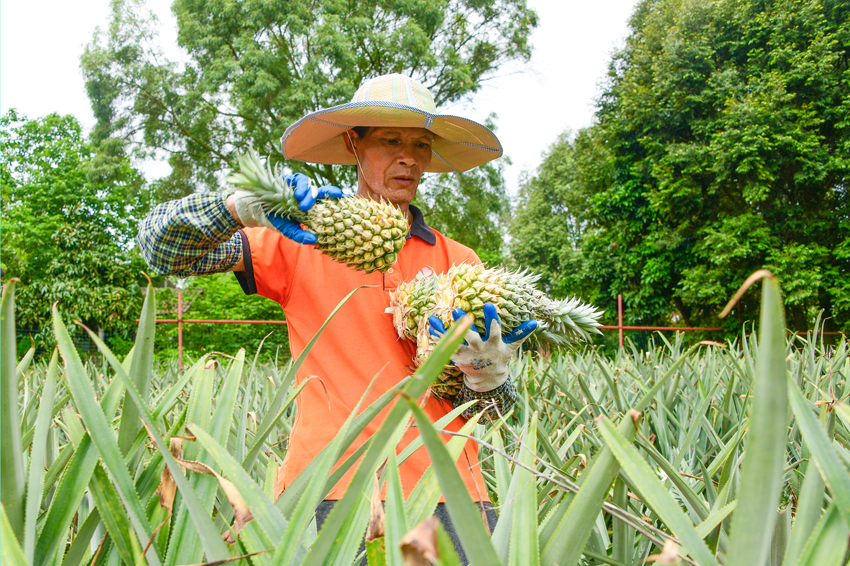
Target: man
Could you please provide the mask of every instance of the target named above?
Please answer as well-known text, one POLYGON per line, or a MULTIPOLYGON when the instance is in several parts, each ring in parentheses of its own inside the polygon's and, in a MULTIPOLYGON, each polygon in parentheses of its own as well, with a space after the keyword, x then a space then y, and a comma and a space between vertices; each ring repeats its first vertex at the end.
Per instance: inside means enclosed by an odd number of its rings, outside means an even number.
MULTIPOLYGON (((356 93, 352 102, 309 114, 288 128, 281 141, 284 158, 321 163, 357 165, 357 197, 388 200, 406 214, 411 230, 395 264, 385 273, 364 274, 334 261, 311 246, 316 236, 287 219, 269 215, 250 193, 241 190, 227 196, 198 194, 158 206, 141 225, 137 241, 144 256, 156 273, 185 276, 233 270, 246 293, 256 293, 280 303, 287 317, 292 356, 297 358, 339 302, 355 288, 361 287, 336 315, 312 349, 297 377, 298 383, 314 375, 297 399, 298 410, 285 459, 277 474, 275 492, 276 498, 335 435, 374 377, 379 376, 365 403, 369 404, 408 375, 414 352, 413 344, 399 340, 390 315, 385 314, 391 290, 427 269, 442 273, 455 264, 481 262, 472 250, 427 227, 420 210, 410 205, 424 172, 464 171, 502 155, 501 146, 490 129, 464 118, 437 115, 430 92, 418 82, 398 74, 369 79, 356 93)), ((429 397, 423 408, 434 422, 469 399, 481 399, 483 405, 505 413, 517 396, 508 376, 507 362, 520 344, 537 326, 532 320, 502 339, 494 307, 487 307, 487 340, 471 330, 453 361, 465 372, 463 388, 453 401, 429 397)), ((473 500, 488 502, 486 488, 478 466, 477 444, 469 441, 457 465, 473 500)), ((311 188, 305 175, 291 175, 285 181, 295 186, 301 210, 308 210, 317 199, 341 197, 337 187, 311 188)), ((431 462, 422 447, 400 467, 403 490, 406 498, 431 462)), ((340 480, 317 511, 319 526, 351 480, 353 469, 340 480)), ((389 409, 373 421, 343 457, 343 461, 376 431, 389 409)), ((464 421, 458 418, 444 428, 457 432, 464 421)), ((401 445, 409 443, 417 434, 415 428, 408 431, 401 445)), ((441 504, 437 514, 446 522, 447 515, 441 504)), ((489 509, 492 529, 496 513, 489 509)), ((438 323, 434 333, 444 330, 438 323)))

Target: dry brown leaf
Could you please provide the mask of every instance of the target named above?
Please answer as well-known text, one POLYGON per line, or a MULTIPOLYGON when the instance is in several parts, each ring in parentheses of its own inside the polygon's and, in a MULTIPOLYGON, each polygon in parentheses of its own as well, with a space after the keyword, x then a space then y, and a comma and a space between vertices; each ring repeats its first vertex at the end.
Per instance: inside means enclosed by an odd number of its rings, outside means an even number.
POLYGON ((647 563, 652 562, 663 565, 675 565, 680 564, 678 549, 679 549, 678 545, 670 539, 667 539, 664 544, 661 552, 662 553, 648 556, 645 562, 647 563))
MULTIPOLYGON (((175 498, 177 489, 175 480, 167 464, 163 469, 161 476, 161 481, 159 486, 155 493, 159 496, 161 506, 169 511, 169 515, 173 510, 173 502, 175 498)), ((170 451, 175 460, 182 460, 183 452, 182 445, 183 439, 179 437, 172 437, 170 440, 170 451)))
POLYGON ((633 409, 629 409, 628 413, 636 429, 638 428, 638 422, 642 415, 642 413, 633 409))
POLYGON ((379 479, 386 465, 386 460, 379 469, 375 472, 373 479, 373 490, 370 509, 370 517, 365 537, 365 542, 370 542, 374 540, 385 536, 385 514, 381 499, 381 491, 379 479))
POLYGON ((406 566, 429 566, 439 558, 437 547, 437 529, 438 521, 436 517, 432 515, 415 527, 403 537, 400 543, 400 547, 403 560, 406 566))
POLYGON ((232 533, 239 533, 244 526, 254 518, 235 486, 228 480, 224 478, 207 465, 200 462, 180 459, 178 462, 181 466, 194 472, 212 476, 216 478, 226 495, 234 513, 234 522, 232 528, 221 537, 229 544, 235 543, 232 533))

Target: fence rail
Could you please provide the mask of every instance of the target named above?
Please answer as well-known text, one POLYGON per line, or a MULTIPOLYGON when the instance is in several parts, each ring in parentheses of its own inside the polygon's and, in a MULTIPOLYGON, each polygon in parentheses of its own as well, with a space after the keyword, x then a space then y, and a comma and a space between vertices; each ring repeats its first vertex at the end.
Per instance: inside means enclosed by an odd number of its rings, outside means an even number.
POLYGON ((618 294, 618 324, 615 326, 600 326, 599 328, 603 329, 618 330, 619 338, 619 347, 623 349, 624 343, 624 330, 630 330, 657 331, 721 331, 724 329, 717 327, 673 327, 651 326, 627 326, 623 324, 623 307, 622 294, 618 294))
MULTIPOLYGON (((182 290, 177 289, 177 318, 161 319, 156 319, 156 323, 176 323, 178 327, 178 369, 183 370, 183 324, 265 324, 286 325, 287 321, 251 320, 228 320, 206 319, 195 319, 183 318, 183 311, 182 290)), ((619 338, 619 347, 622 348, 624 344, 624 331, 634 330, 651 331, 721 331, 723 328, 697 327, 673 327, 651 326, 632 326, 623 324, 623 304, 621 293, 618 297, 618 324, 614 326, 600 326, 601 329, 612 330, 618 330, 619 338)))

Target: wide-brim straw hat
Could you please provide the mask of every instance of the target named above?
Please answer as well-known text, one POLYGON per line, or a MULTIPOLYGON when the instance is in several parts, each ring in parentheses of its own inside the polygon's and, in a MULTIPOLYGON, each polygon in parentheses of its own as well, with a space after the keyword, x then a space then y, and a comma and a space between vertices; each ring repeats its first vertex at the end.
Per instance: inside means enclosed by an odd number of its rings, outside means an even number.
POLYGON ((368 80, 359 88, 350 102, 308 114, 287 128, 281 139, 282 152, 285 158, 323 164, 352 165, 356 163, 354 156, 347 151, 342 136, 346 131, 358 126, 381 127, 404 127, 425 128, 435 135, 432 147, 433 157, 426 172, 450 172, 465 171, 502 156, 502 147, 496 135, 488 128, 474 121, 457 116, 437 114, 431 93, 418 81, 400 74, 390 74, 368 80))

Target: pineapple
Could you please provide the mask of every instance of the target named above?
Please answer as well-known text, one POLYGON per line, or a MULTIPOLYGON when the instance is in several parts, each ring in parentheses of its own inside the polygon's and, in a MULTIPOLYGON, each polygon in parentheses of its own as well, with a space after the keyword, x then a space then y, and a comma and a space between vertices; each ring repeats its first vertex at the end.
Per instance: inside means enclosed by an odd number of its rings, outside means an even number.
MULTIPOLYGON (((597 328, 602 312, 576 298, 558 301, 551 299, 534 287, 539 277, 523 270, 514 271, 463 264, 453 267, 445 274, 419 277, 412 281, 403 283, 390 293, 391 306, 387 310, 393 317, 393 323, 400 337, 409 339, 417 344, 414 362, 418 367, 433 350, 437 340, 429 333, 428 316, 438 316, 447 328, 453 324, 452 310, 461 308, 472 317, 477 330, 484 333, 483 305, 489 302, 495 303, 505 334, 527 320, 534 319, 541 325, 528 340, 527 344, 559 346, 590 338, 590 334, 602 334, 597 328)), ((456 396, 460 389, 463 374, 450 364, 443 371, 431 391, 436 395, 445 398, 456 396)))
POLYGON ((358 198, 324 199, 319 201, 306 212, 299 210, 293 188, 282 181, 282 173, 278 167, 273 171, 268 164, 264 165, 256 151, 252 150, 238 159, 240 170, 229 175, 228 182, 252 192, 261 200, 265 209, 306 225, 318 237, 317 248, 335 260, 367 273, 375 271, 385 272, 394 264, 407 236, 408 224, 404 214, 390 203, 358 198))

